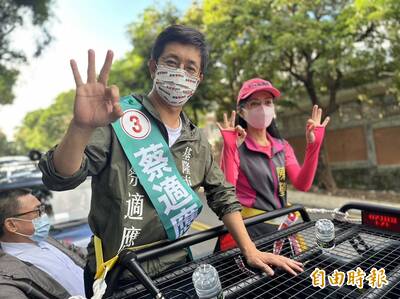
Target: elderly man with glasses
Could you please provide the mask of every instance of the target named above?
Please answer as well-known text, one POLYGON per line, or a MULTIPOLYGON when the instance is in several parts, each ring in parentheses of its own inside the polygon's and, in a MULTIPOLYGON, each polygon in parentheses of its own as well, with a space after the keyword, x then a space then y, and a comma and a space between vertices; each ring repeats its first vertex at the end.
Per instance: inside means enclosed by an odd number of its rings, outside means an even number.
POLYGON ((36 197, 31 194, 29 190, 22 189, 0 192, 0 298, 66 298, 77 295, 84 295, 83 270, 67 255, 65 251, 52 240, 48 238, 48 234, 50 226, 44 207, 36 197))

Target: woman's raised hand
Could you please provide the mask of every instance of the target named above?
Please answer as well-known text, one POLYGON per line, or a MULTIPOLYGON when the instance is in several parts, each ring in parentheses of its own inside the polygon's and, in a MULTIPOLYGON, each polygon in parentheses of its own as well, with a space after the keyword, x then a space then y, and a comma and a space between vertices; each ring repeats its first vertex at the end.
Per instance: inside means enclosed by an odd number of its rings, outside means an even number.
POLYGON ((73 121, 75 125, 83 129, 93 129, 97 127, 105 126, 113 122, 117 119, 122 116, 123 112, 119 104, 119 91, 118 87, 114 85, 108 87, 107 83, 113 59, 113 53, 110 49, 106 55, 105 61, 98 77, 96 79, 95 60, 95 52, 89 49, 88 54, 87 83, 83 82, 76 63, 75 60, 71 60, 70 63, 75 81, 76 85, 76 92, 73 116, 73 121))
POLYGON ((223 121, 222 123, 218 122, 217 123, 218 128, 222 131, 224 130, 227 131, 236 131, 236 134, 237 132, 239 138, 239 142, 243 141, 246 136, 247 133, 246 132, 240 125, 235 126, 236 111, 232 111, 231 115, 228 121, 228 117, 226 112, 224 112, 223 117, 223 121))
POLYGON ((315 133, 314 131, 317 126, 326 127, 330 120, 329 116, 325 118, 325 119, 321 124, 322 113, 322 109, 317 106, 319 105, 314 105, 312 111, 312 115, 310 116, 312 117, 307 120, 306 129, 306 137, 307 143, 314 143, 315 141, 315 133))

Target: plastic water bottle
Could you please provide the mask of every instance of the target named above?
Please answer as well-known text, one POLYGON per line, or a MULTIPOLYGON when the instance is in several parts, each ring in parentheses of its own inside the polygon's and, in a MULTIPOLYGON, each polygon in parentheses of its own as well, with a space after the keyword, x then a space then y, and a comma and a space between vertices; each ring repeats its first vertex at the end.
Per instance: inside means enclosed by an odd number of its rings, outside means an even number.
POLYGON ((333 249, 335 246, 335 230, 334 225, 332 221, 328 219, 320 219, 316 222, 315 227, 316 241, 318 246, 323 249, 333 249))
POLYGON ((207 264, 202 264, 197 267, 193 273, 192 279, 193 281, 194 287, 199 298, 200 299, 210 299, 214 298, 219 299, 224 298, 222 289, 217 270, 211 265, 207 264))

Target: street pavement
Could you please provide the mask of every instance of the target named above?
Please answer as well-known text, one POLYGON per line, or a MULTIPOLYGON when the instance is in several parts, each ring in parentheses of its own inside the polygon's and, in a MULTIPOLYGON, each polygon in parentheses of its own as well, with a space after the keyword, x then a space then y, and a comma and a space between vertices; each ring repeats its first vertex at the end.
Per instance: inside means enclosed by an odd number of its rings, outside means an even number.
POLYGON ((293 204, 295 203, 304 205, 306 207, 320 208, 331 209, 339 208, 345 204, 351 202, 366 202, 372 204, 383 205, 392 207, 400 209, 400 197, 398 203, 396 203, 385 201, 376 201, 363 199, 343 197, 327 195, 317 193, 294 191, 296 190, 288 190, 288 201, 293 204))

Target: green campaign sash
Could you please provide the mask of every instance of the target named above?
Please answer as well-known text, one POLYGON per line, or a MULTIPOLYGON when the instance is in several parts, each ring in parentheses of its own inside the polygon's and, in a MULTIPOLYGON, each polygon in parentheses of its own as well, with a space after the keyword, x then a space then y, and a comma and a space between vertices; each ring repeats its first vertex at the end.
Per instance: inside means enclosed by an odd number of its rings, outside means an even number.
POLYGON ((158 214, 166 232, 169 240, 174 240, 181 236, 187 231, 194 220, 200 213, 202 208, 202 204, 199 198, 182 177, 177 168, 173 157, 166 142, 153 119, 148 114, 143 105, 132 96, 128 96, 120 98, 120 103, 121 107, 124 112, 123 116, 112 124, 112 126, 128 160, 136 173, 141 185, 142 185, 158 214))

